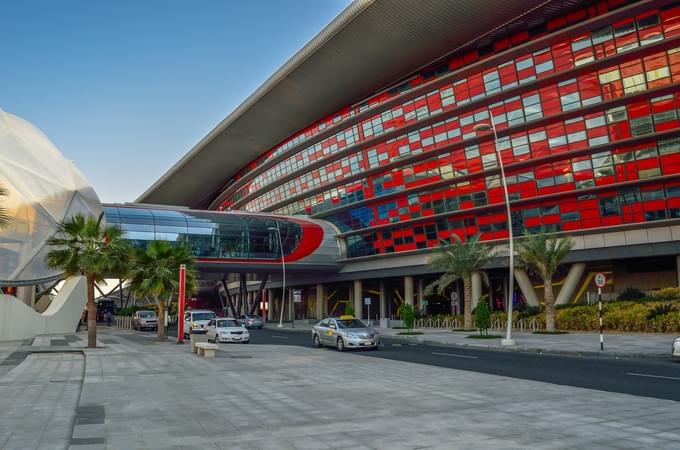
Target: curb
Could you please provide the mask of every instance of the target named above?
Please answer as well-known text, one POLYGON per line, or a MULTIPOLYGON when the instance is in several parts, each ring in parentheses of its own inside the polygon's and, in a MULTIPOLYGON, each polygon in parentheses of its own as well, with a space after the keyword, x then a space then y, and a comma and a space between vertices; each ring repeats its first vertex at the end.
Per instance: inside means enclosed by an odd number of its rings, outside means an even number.
MULTIPOLYGON (((429 339, 423 339, 423 335, 413 336, 387 335, 381 333, 381 338, 389 338, 412 342, 415 341, 422 344, 454 348, 466 348, 471 350, 492 351, 498 351, 553 355, 583 357, 591 357, 617 359, 621 358, 632 359, 663 360, 668 360, 671 358, 669 354, 661 353, 610 352, 585 351, 571 350, 556 350, 531 347, 494 347, 477 344, 470 344, 443 342, 429 339)), ((311 332, 311 329, 287 328, 265 328, 265 329, 290 332, 311 332)))
POLYGON ((665 353, 646 353, 624 352, 607 352, 568 350, 562 350, 546 349, 531 347, 494 347, 477 344, 470 344, 443 342, 415 337, 397 336, 382 336, 385 337, 407 340, 415 340, 422 344, 455 348, 465 348, 473 350, 495 351, 499 351, 542 354, 568 356, 591 357, 619 359, 619 358, 642 359, 651 359, 655 360, 664 359, 670 359, 669 355, 665 353))

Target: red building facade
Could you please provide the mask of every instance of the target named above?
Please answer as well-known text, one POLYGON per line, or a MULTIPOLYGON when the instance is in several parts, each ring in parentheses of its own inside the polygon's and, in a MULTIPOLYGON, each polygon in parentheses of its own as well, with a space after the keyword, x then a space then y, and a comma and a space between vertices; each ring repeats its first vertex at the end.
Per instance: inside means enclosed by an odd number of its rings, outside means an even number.
POLYGON ((678 115, 680 104, 680 3, 659 4, 640 12, 634 3, 613 1, 593 3, 531 29, 496 41, 492 45, 452 56, 367 99, 351 104, 286 140, 242 169, 218 198, 217 209, 240 209, 288 214, 305 214, 333 222, 344 234, 349 258, 402 252, 433 247, 457 235, 464 240, 479 232, 485 241, 509 237, 496 152, 500 153, 505 165, 512 208, 512 228, 517 235, 541 229, 569 232, 680 218, 680 134, 678 115), (493 121, 499 138, 488 131, 475 131, 475 126, 493 121))

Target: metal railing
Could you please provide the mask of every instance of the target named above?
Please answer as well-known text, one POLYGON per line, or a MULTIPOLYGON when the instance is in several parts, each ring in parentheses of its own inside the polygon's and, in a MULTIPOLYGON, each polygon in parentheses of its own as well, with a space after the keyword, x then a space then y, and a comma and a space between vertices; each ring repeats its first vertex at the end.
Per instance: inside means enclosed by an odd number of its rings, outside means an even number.
MULTIPOLYGON (((421 318, 414 321, 414 328, 447 329, 456 329, 461 328, 462 322, 456 318, 421 318)), ((519 319, 512 322, 513 330, 519 332, 533 332, 541 329, 541 323, 535 319, 528 320, 524 319, 519 319)), ((503 331, 507 329, 506 321, 499 318, 492 321, 490 329, 497 331, 503 331)))

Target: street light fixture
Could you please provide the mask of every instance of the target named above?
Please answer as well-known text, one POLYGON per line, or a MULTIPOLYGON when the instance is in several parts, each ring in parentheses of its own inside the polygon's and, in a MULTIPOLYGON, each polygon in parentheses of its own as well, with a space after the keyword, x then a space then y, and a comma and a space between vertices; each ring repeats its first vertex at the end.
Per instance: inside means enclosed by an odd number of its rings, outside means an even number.
POLYGON ((276 231, 277 234, 281 252, 282 274, 282 300, 280 318, 279 324, 277 325, 278 329, 283 327, 283 315, 285 307, 286 290, 285 281, 286 283, 285 272, 285 260, 283 247, 280 229, 278 219, 276 222, 276 227, 268 227, 268 231, 276 231))
POLYGON ((512 224, 511 210, 504 167, 498 143, 498 138, 492 114, 489 110, 490 118, 490 123, 482 123, 476 124, 473 128, 474 131, 481 131, 492 130, 494 138, 494 145, 500 171, 503 189, 507 215, 507 220, 509 235, 509 283, 506 302, 507 308, 507 329, 506 338, 501 341, 503 346, 511 346, 515 344, 512 338, 512 314, 513 302, 514 280, 514 248, 512 224))

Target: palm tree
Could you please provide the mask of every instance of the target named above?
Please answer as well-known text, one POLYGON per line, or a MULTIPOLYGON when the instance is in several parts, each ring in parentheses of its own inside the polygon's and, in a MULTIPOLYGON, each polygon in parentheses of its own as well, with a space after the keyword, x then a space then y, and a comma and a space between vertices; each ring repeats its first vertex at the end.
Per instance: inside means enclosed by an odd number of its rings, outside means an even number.
POLYGON ((464 287, 464 329, 472 329, 472 275, 483 267, 492 258, 490 248, 486 245, 481 243, 479 234, 470 238, 467 243, 463 243, 458 236, 454 234, 455 242, 449 246, 441 247, 438 253, 430 258, 429 265, 435 269, 442 269, 446 271, 437 280, 427 286, 425 291, 428 295, 434 292, 442 294, 449 285, 462 278, 464 287))
POLYGON ((532 268, 539 274, 543 281, 544 285, 544 300, 546 316, 546 330, 550 332, 555 331, 555 300, 552 283, 552 278, 559 266, 561 262, 570 252, 574 244, 574 240, 570 237, 558 238, 554 235, 550 235, 543 231, 539 233, 528 235, 521 239, 518 243, 517 249, 520 260, 526 265, 532 268))
POLYGON ((86 277, 87 283, 87 303, 88 347, 92 348, 96 347, 96 308, 94 295, 95 283, 104 279, 105 276, 116 276, 120 271, 124 271, 128 261, 131 248, 129 242, 123 239, 123 232, 118 226, 103 226, 103 212, 98 218, 86 217, 80 213, 67 220, 61 222, 55 235, 48 239, 48 244, 54 248, 47 254, 47 262, 50 267, 59 268, 64 271, 67 276, 82 275, 86 277))
MULTIPOLYGON (((0 230, 1 230, 9 224, 10 220, 10 218, 7 212, 7 210, 0 205, 0 230)), ((7 196, 8 194, 7 190, 1 185, 0 186, 0 198, 4 196, 7 196)))
POLYGON ((178 292, 179 286, 179 269, 181 264, 187 265, 185 284, 186 293, 194 292, 197 280, 197 276, 194 266, 194 259, 188 247, 182 245, 172 246, 166 241, 151 241, 146 250, 139 248, 131 277, 131 288, 139 295, 149 297, 153 300, 158 308, 158 340, 166 340, 165 322, 166 302, 170 302, 174 293, 178 292))

